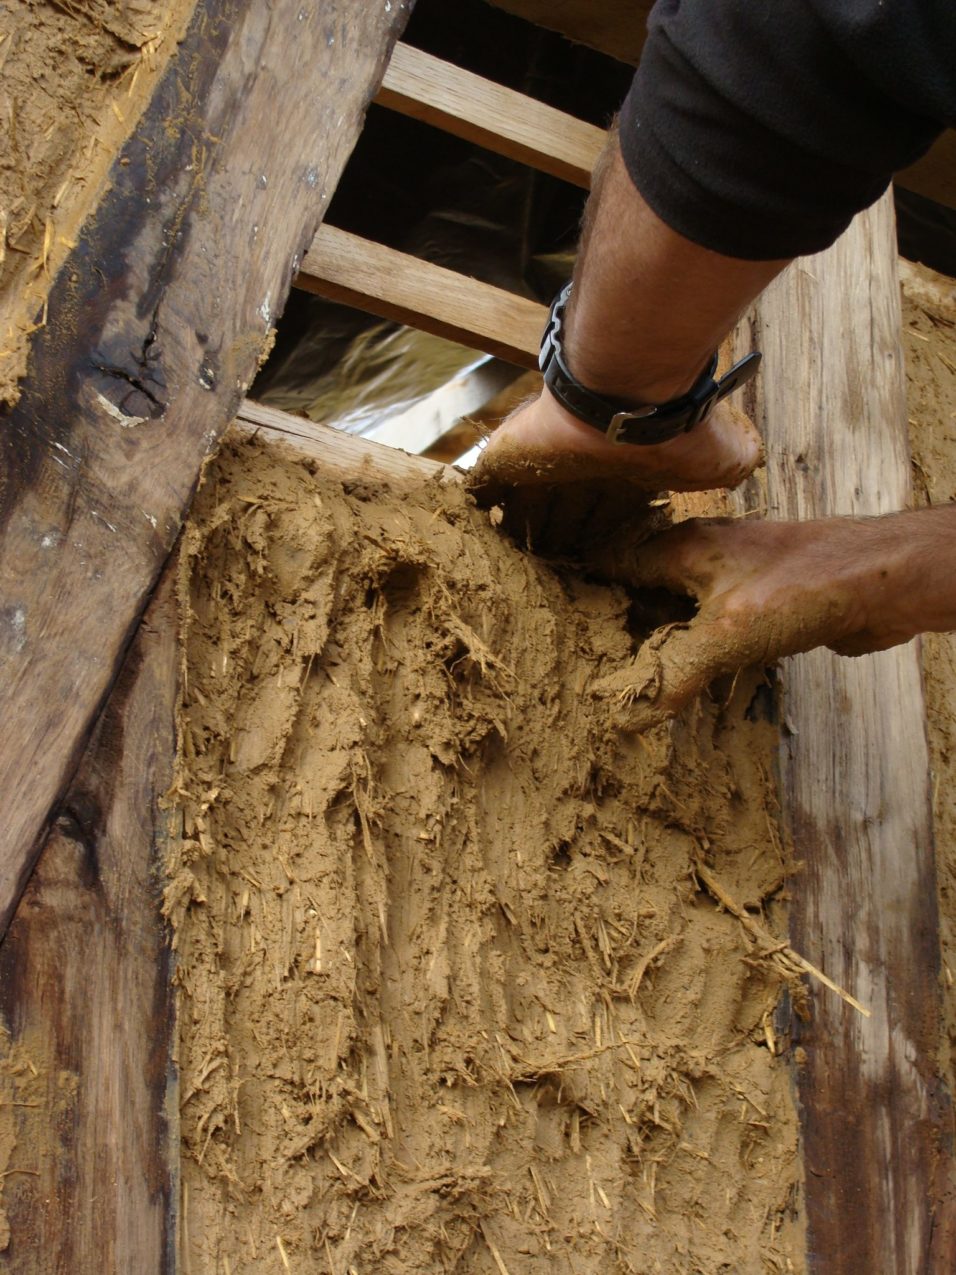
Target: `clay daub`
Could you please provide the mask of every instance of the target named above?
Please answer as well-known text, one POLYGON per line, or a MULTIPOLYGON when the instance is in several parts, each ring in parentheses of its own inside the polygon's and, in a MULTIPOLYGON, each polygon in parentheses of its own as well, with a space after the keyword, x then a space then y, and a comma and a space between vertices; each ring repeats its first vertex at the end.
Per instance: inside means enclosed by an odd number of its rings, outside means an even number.
POLYGON ((739 922, 702 889, 694 868, 702 863, 755 915, 787 871, 769 808, 769 728, 744 717, 754 682, 644 738, 618 737, 587 687, 632 657, 626 594, 551 568, 516 548, 456 484, 393 488, 323 480, 303 458, 258 439, 234 438, 207 474, 182 551, 185 674, 179 786, 183 839, 175 851, 168 900, 179 956, 186 1240, 194 1272, 289 1269, 488 1272, 602 1271, 785 1270, 796 1244, 789 1219, 798 1171, 785 1042, 770 1026, 782 983, 739 922))

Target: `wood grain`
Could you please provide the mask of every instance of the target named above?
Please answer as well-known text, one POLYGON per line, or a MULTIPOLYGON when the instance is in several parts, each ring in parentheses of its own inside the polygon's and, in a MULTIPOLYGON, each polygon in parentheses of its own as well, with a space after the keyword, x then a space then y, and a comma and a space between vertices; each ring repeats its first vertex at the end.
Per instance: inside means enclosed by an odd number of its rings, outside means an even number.
POLYGON ((578 186, 589 188, 592 171, 606 140, 606 133, 599 128, 408 45, 396 45, 376 102, 578 186))
MULTIPOLYGON (((824 1275, 934 1275, 956 1268, 951 1201, 946 1183, 952 1151, 945 1133, 946 1101, 939 1078, 939 966, 934 853, 924 708, 917 645, 912 644, 876 655, 846 660, 822 649, 784 662, 781 673, 785 728, 781 756, 782 805, 797 858, 806 866, 793 880, 792 945, 873 1011, 868 1020, 825 991, 811 987, 811 1021, 795 1024, 795 1039, 807 1056, 797 1073, 802 1113, 811 1271, 824 1275)), ((785 518, 880 513, 903 508, 911 497, 893 209, 886 195, 827 253, 797 262, 763 295, 754 320, 756 344, 764 353, 763 393, 757 405, 768 447, 767 491, 771 516, 785 518)))
POLYGON ((541 337, 547 320, 547 308, 536 302, 325 224, 318 230, 294 285, 322 296, 490 353, 518 366, 536 368, 541 337))
POLYGON ((185 38, 111 174, 111 188, 50 293, 48 325, 37 335, 19 406, 0 420, 0 784, 5 819, 0 830, 0 936, 4 932, 37 853, 54 804, 68 783, 155 579, 176 537, 204 460, 235 413, 304 251, 311 242, 407 15, 406 0, 371 7, 362 0, 201 0, 185 38))
POLYGON ((172 568, 148 610, 69 792, 59 807, 53 828, 0 952, 0 1142, 6 1151, 1 1202, 11 1232, 0 1258, 0 1270, 21 1275, 85 1275, 101 1272, 171 1275, 179 1159, 173 1045, 171 957, 161 916, 163 848, 168 838, 168 817, 158 804, 171 783, 175 748, 175 712, 179 655, 172 568))

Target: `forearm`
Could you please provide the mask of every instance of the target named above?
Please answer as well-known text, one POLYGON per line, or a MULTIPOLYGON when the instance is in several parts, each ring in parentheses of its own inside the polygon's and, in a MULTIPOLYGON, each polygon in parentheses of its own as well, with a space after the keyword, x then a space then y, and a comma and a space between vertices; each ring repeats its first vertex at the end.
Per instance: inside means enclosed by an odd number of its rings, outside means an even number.
POLYGON ((943 632, 956 630, 956 504, 906 512, 866 521, 860 525, 860 555, 861 585, 870 591, 866 601, 869 627, 874 630, 883 624, 912 636, 925 631, 943 632))
POLYGON ((917 22, 905 6, 866 0, 814 5, 784 0, 767 13, 745 0, 684 0, 654 5, 644 53, 621 116, 621 143, 613 136, 592 195, 569 318, 569 353, 572 370, 586 384, 616 397, 645 402, 661 401, 687 388, 743 309, 793 256, 824 248, 885 189, 892 172, 920 155, 947 121, 956 120, 956 91, 950 71, 956 36, 951 0, 925 0, 917 22))
POLYGON ((744 260, 726 257, 695 244, 669 228, 648 206, 627 174, 615 133, 599 166, 588 209, 569 311, 565 349, 572 372, 587 386, 605 394, 639 403, 664 401, 688 390, 741 312, 788 262, 744 260))
MULTIPOLYGON (((564 354, 573 376, 598 394, 639 405, 665 402, 686 393, 740 313, 786 262, 754 262, 728 258, 700 247, 668 228, 645 203, 624 167, 616 137, 612 136, 598 169, 587 211, 564 335, 564 354)), ((690 432, 658 444, 620 446, 567 410, 548 390, 513 414, 494 435, 475 473, 476 485, 496 493, 502 484, 584 481, 616 474, 647 490, 696 490, 737 485, 757 464, 762 450, 755 429, 728 401, 722 402, 690 432)))

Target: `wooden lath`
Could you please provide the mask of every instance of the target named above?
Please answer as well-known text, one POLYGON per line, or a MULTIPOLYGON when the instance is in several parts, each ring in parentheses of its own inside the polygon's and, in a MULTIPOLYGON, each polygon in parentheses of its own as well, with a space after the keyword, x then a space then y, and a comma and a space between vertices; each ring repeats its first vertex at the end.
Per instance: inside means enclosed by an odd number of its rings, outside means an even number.
POLYGON ((478 349, 523 367, 535 368, 540 340, 548 312, 544 306, 530 300, 325 224, 319 229, 296 277, 296 286, 328 298, 478 349))
POLYGON ((376 101, 382 105, 579 186, 589 188, 592 170, 606 139, 604 130, 401 42, 396 46, 376 101))
MULTIPOLYGON (((456 341, 529 369, 536 368, 540 340, 547 316, 546 308, 530 300, 325 224, 320 228, 302 264, 294 285, 330 299, 456 341)), ((382 104, 583 187, 589 186, 591 173, 607 137, 603 130, 407 45, 397 45, 376 101, 382 104)))
POLYGON ((407 453, 390 446, 374 442, 250 400, 243 400, 236 418, 235 427, 245 433, 262 433, 273 441, 285 444, 321 461, 324 473, 349 478, 361 474, 380 477, 391 482, 421 482, 439 475, 444 481, 459 482, 462 478, 458 472, 439 462, 407 453))

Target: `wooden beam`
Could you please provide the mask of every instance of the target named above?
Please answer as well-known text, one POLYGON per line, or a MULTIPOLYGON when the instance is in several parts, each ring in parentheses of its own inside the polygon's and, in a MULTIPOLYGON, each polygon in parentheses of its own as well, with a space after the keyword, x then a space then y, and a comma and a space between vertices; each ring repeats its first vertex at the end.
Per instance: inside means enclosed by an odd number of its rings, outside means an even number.
MULTIPOLYGON (((783 812, 802 871, 793 879, 792 944, 871 1009, 867 1019, 830 994, 811 986, 811 1019, 792 1025, 806 1059, 797 1067, 806 1167, 806 1203, 812 1271, 824 1275, 928 1275, 956 1268, 954 1237, 938 1178, 953 1167, 942 1127, 945 1105, 936 1058, 940 1044, 939 962, 933 834, 919 649, 914 643, 877 655, 847 660, 822 649, 784 662, 781 673, 785 727, 780 759, 783 812)), ((768 448, 767 484, 771 515, 783 518, 882 513, 909 503, 909 465, 893 206, 887 195, 824 254, 795 263, 756 306, 756 342, 765 358, 759 413, 768 448)))
POLYGON ((397 44, 376 101, 389 108, 422 121, 576 185, 589 189, 592 171, 606 140, 606 133, 599 128, 408 45, 397 44))
POLYGON ((952 208, 956 208, 956 130, 948 129, 937 140, 928 152, 914 164, 896 174, 894 178, 895 183, 903 188, 952 208))
POLYGON ((10 1227, 0 1265, 20 1275, 104 1271, 172 1275, 179 1160, 171 955, 161 915, 164 858, 170 815, 160 808, 173 776, 179 655, 174 572, 171 566, 148 611, 51 832, 0 953, 0 1213, 10 1227))
POLYGON ((20 403, 0 421, 0 788, 5 816, 0 831, 0 936, 5 930, 40 847, 50 813, 77 766, 86 737, 189 504, 203 461, 233 416, 284 300, 295 268, 322 217, 407 14, 405 0, 370 7, 364 0, 277 0, 266 7, 249 0, 200 0, 189 30, 111 174, 111 187, 49 294, 49 324, 37 334, 20 403))
POLYGON ((294 285, 319 295, 472 347, 523 367, 536 368, 541 337, 547 318, 547 308, 533 301, 325 224, 318 230, 294 285))

